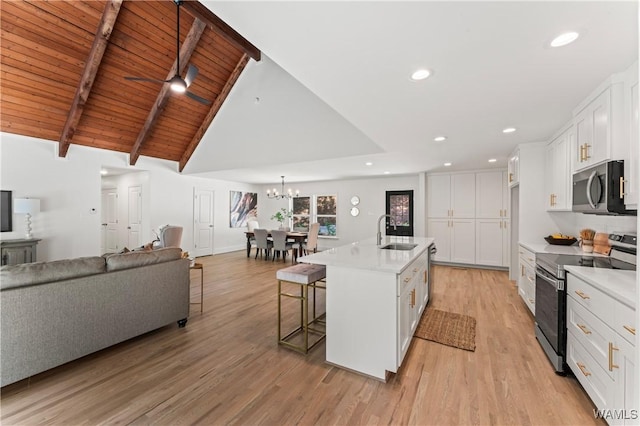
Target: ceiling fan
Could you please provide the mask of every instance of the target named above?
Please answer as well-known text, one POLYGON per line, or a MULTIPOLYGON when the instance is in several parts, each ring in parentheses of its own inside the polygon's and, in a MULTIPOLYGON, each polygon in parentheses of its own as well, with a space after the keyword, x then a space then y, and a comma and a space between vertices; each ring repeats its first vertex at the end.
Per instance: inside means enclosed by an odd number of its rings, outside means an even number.
POLYGON ((186 90, 194 81, 198 73, 198 68, 190 63, 184 80, 178 73, 180 69, 180 7, 184 0, 173 0, 176 5, 177 13, 176 36, 176 58, 177 64, 176 68, 178 71, 173 77, 167 80, 162 80, 143 77, 137 77, 125 76, 125 80, 161 83, 169 83, 172 91, 179 93, 183 93, 189 97, 203 104, 208 105, 212 103, 208 100, 203 98, 186 90))

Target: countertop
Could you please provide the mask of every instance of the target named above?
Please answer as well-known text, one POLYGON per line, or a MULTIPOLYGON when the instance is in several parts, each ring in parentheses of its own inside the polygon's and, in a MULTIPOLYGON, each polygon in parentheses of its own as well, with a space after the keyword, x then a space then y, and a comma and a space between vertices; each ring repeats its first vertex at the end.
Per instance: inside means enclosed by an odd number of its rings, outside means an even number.
POLYGON ((636 304, 636 271, 620 270, 575 266, 564 266, 565 270, 586 282, 601 290, 607 294, 635 310, 636 304))
POLYGON ((302 262, 332 266, 349 267, 374 271, 400 273, 414 260, 427 250, 430 245, 434 243, 434 238, 414 237, 383 237, 382 245, 389 243, 413 243, 418 244, 414 249, 405 251, 380 249, 376 244, 376 239, 372 238, 298 258, 298 262, 302 262))
POLYGON ((581 255, 586 257, 590 256, 601 257, 609 257, 603 254, 595 253, 584 253, 581 247, 576 243, 570 246, 552 245, 545 242, 541 243, 535 243, 520 241, 519 245, 533 252, 538 253, 564 254, 577 255, 581 255))

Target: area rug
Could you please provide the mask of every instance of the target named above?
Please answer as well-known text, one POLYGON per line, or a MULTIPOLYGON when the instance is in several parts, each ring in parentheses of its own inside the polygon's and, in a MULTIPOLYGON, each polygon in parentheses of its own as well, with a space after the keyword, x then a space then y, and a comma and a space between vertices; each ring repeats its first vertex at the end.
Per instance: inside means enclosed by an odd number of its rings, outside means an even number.
POLYGON ((476 320, 471 316, 427 308, 423 314, 417 327, 414 336, 419 338, 470 351, 475 351, 476 320))

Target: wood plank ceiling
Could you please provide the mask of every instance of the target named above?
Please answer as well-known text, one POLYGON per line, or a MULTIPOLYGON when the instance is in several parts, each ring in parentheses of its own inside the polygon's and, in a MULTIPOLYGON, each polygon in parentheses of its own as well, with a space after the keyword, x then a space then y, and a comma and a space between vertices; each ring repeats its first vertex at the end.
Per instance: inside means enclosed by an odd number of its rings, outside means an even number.
POLYGON ((0 1, 1 54, 0 59, 0 131, 57 141, 59 155, 64 157, 72 144, 129 153, 130 163, 134 165, 140 155, 176 161, 181 172, 249 59, 260 60, 260 51, 197 1, 183 1, 180 14, 180 75, 184 77, 189 64, 195 65, 200 71, 188 91, 211 102, 210 106, 171 91, 168 84, 125 80, 125 75, 162 80, 170 79, 176 72, 176 5, 173 0, 150 1, 95 0, 85 1, 0 1))

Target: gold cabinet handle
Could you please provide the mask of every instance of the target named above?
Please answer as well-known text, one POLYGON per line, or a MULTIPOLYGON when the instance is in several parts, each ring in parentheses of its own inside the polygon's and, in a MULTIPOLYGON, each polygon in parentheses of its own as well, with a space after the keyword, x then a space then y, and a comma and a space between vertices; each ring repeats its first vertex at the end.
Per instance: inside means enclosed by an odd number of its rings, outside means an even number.
POLYGON ((508 181, 511 182, 513 181, 513 173, 509 173, 509 177, 508 181))
POLYGON ((588 334, 586 335, 593 333, 589 330, 588 330, 586 326, 582 324, 576 324, 578 328, 580 328, 584 334, 588 334))
POLYGON ((631 326, 623 325, 623 328, 633 335, 636 335, 636 330, 635 328, 631 326))
POLYGON ((414 288, 411 292, 411 299, 410 306, 412 309, 415 305, 415 290, 414 288))
POLYGON ((408 283, 410 280, 409 276, 408 278, 407 276, 404 280, 404 283, 408 283))
POLYGON ((586 370, 586 366, 584 364, 580 363, 576 363, 578 367, 581 371, 584 376, 586 377, 591 375, 591 373, 586 370))
POLYGON ((574 292, 583 299, 590 299, 590 297, 581 291, 577 290, 574 292))
POLYGON ((423 273, 423 281, 426 285, 427 281, 427 273, 426 269, 423 273))
POLYGON ((612 345, 614 344, 610 342, 609 343, 608 357, 609 371, 613 371, 614 368, 619 368, 619 366, 613 363, 613 351, 617 351, 620 349, 612 345))
POLYGON ((524 276, 524 265, 521 265, 521 276, 524 276))
POLYGON ((418 268, 414 268, 413 273, 415 274, 418 270, 418 268))
POLYGON ((584 145, 580 145, 579 156, 579 161, 581 162, 585 161, 584 158, 584 145))
POLYGON ((585 143, 584 153, 585 161, 586 161, 590 158, 591 158, 588 153, 588 149, 592 146, 589 144, 585 143))
POLYGON ((619 198, 622 199, 623 199, 625 194, 624 191, 624 182, 626 182, 626 180, 621 175, 620 180, 620 193, 619 198))
POLYGON ((529 302, 532 304, 534 304, 535 301, 533 299, 529 298, 529 302))

